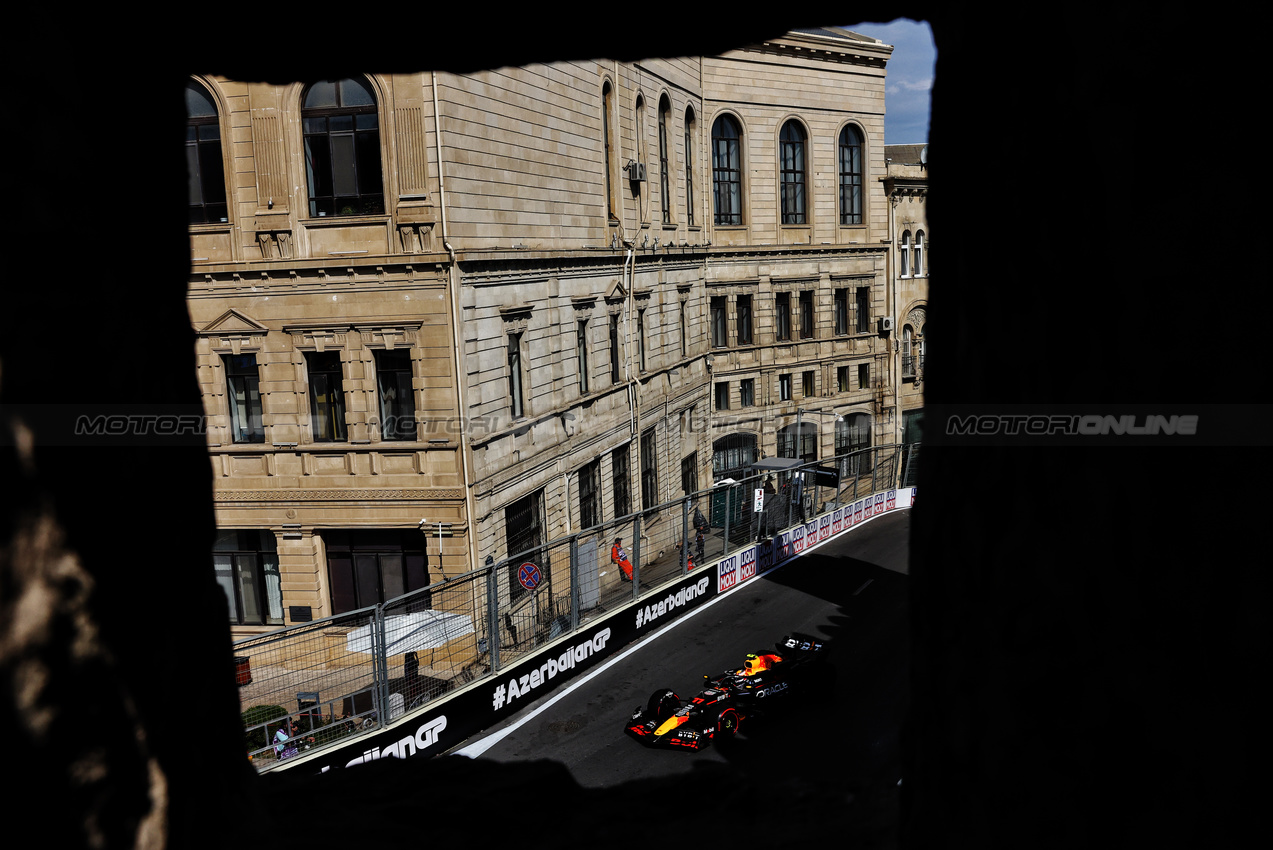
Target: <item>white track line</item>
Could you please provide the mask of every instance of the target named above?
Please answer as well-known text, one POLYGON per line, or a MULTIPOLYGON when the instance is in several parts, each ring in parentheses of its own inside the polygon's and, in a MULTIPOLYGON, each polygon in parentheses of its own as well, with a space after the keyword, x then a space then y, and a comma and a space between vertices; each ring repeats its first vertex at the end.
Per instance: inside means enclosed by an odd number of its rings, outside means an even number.
MULTIPOLYGON (((584 674, 576 681, 515 722, 500 730, 451 753, 472 758, 479 757, 506 737, 545 711, 557 702, 631 654, 657 639, 674 628, 688 621, 746 584, 740 583, 654 632, 609 660, 584 674)), ((757 578, 779 569, 836 538, 833 537, 816 543, 794 556, 756 576, 757 578)), ((876 519, 907 508, 899 508, 867 519, 858 525, 864 525, 876 519)), ((858 589, 858 593, 869 584, 869 580, 858 589)))

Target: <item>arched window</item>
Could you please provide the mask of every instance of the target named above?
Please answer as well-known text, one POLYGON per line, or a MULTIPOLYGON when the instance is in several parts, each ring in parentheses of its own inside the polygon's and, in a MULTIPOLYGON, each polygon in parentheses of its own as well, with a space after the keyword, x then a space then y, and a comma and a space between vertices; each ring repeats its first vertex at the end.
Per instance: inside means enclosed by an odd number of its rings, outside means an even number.
POLYGON ((186 87, 187 127, 186 151, 189 197, 189 223, 226 222, 228 213, 218 111, 209 92, 192 80, 186 87))
POLYGON ((923 231, 917 231, 914 249, 913 260, 913 274, 921 277, 924 273, 924 257, 923 257, 925 237, 923 231))
POLYGON ((361 80, 319 81, 306 88, 302 101, 302 117, 310 216, 384 214, 384 206, 378 114, 375 98, 368 84, 361 80))
POLYGON ((696 123, 693 108, 687 108, 684 121, 684 147, 685 169, 686 203, 686 212, 687 224, 692 228, 695 224, 694 197, 694 174, 693 170, 694 154, 693 139, 695 135, 696 123))
POLYGON ((911 273, 910 259, 911 241, 911 232, 908 230, 903 232, 899 249, 899 273, 901 277, 909 277, 911 273))
POLYGON ((870 460, 870 453, 862 450, 870 448, 871 442, 870 416, 865 413, 851 413, 836 421, 836 435, 835 450, 839 463, 841 477, 843 478, 869 472, 871 467, 870 460))
POLYGON ((671 224, 670 164, 668 134, 668 125, 670 117, 670 101, 664 96, 660 99, 658 118, 659 152, 660 164, 660 185, 662 220, 663 224, 671 224))
POLYGON ((717 480, 728 477, 740 480, 750 475, 750 468, 757 460, 757 438, 750 434, 731 434, 713 441, 713 475, 717 480))
POLYGON ((602 95, 603 104, 602 123, 604 158, 605 185, 608 219, 613 222, 618 220, 617 211, 618 206, 615 194, 614 178, 612 174, 617 148, 613 142, 611 115, 613 107, 613 89, 608 81, 603 84, 602 95))
POLYGON ((912 327, 908 323, 903 330, 903 336, 901 348, 902 364, 902 375, 903 379, 913 379, 915 376, 915 360, 913 347, 914 343, 912 327))
POLYGON ((782 128, 779 143, 780 195, 782 224, 807 224, 806 205, 806 135, 800 124, 795 121, 788 121, 782 128))
POLYGON ((715 224, 720 225, 742 225, 742 204, 741 131, 736 121, 731 116, 725 115, 715 120, 712 131, 712 156, 715 224))
MULTIPOLYGON (((644 126, 645 108, 644 98, 638 95, 635 101, 634 116, 636 147, 636 160, 642 170, 646 167, 648 162, 645 130, 644 126)), ((642 194, 642 183, 635 180, 630 173, 629 177, 631 188, 636 199, 638 216, 641 222, 647 222, 648 218, 646 206, 642 194)))
POLYGON ((860 133, 854 126, 846 126, 840 134, 838 148, 840 200, 840 225, 857 225, 863 223, 863 191, 862 138, 860 133))

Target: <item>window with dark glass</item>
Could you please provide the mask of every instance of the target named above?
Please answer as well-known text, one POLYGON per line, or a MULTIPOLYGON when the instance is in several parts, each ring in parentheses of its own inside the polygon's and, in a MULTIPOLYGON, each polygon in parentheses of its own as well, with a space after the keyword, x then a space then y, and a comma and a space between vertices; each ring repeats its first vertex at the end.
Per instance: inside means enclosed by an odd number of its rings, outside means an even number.
POLYGON ((613 92, 610 83, 606 82, 603 86, 602 132, 603 136, 605 185, 607 201, 608 217, 610 221, 617 221, 617 201, 615 195, 614 179, 611 172, 614 167, 615 147, 613 143, 611 121, 611 114, 613 107, 613 92))
POLYGON ((923 230, 916 232, 915 242, 913 250, 913 274, 916 276, 921 276, 925 274, 924 269, 924 260, 923 256, 925 239, 923 230))
POLYGON ((599 486, 600 478, 600 458, 580 468, 578 479, 580 522, 579 528, 582 530, 591 528, 600 523, 601 519, 599 486))
POLYGON ((858 287, 855 292, 856 322, 856 332, 861 333, 869 332, 870 327, 870 312, 869 305, 870 291, 868 287, 858 287))
POLYGON ((801 338, 808 339, 814 337, 814 294, 812 290, 804 290, 799 293, 801 338))
POLYGON ((839 366, 837 369, 837 392, 846 392, 850 391, 850 371, 848 366, 839 366))
POLYGON ((715 224, 720 225, 742 225, 742 199, 741 135, 738 125, 732 117, 726 115, 717 119, 712 128, 712 151, 714 208, 715 224))
POLYGON ((792 378, 791 374, 779 374, 779 401, 790 401, 792 398, 792 378))
POLYGON ((727 332, 727 298, 723 296, 712 296, 710 302, 712 347, 724 347, 728 345, 727 332))
POLYGON ((226 222, 228 213, 219 119, 219 115, 210 93, 199 84, 192 81, 186 87, 187 124, 186 129, 186 156, 189 203, 189 223, 226 222))
POLYGON ((620 379, 620 346, 619 315, 617 313, 609 315, 609 334, 611 377, 612 383, 618 383, 620 379))
POLYGON ((748 345, 752 344, 753 308, 753 299, 751 294, 739 294, 737 298, 736 306, 737 314, 737 344, 742 345, 748 345))
POLYGON ((775 338, 779 341, 786 341, 791 339, 791 305, 790 292, 780 292, 775 297, 775 338))
POLYGON ((836 454, 840 459, 840 475, 851 476, 870 471, 869 453, 862 452, 870 447, 870 416, 864 413, 848 414, 836 423, 836 454))
POLYGON ((213 559, 216 581, 226 595, 230 622, 237 625, 281 625, 284 621, 280 575, 274 533, 268 530, 220 530, 216 532, 213 549, 213 559))
POLYGON ((682 489, 684 495, 691 495, 698 490, 697 461, 697 451, 682 459, 681 467, 682 489))
POLYGON ((687 307, 686 301, 682 299, 678 303, 678 314, 680 345, 680 350, 682 357, 688 355, 688 327, 686 315, 687 307))
POLYGON ((662 223, 671 224, 670 168, 668 147, 668 121, 670 114, 670 103, 665 95, 660 101, 658 120, 660 172, 660 183, 662 214, 662 223))
POLYGON ((817 445, 818 439, 816 423, 804 422, 794 423, 779 430, 777 436, 778 456, 784 458, 797 458, 803 462, 811 462, 817 460, 817 445))
POLYGON ((691 228, 695 225, 694 202, 694 187, 693 158, 694 154, 692 142, 695 123, 693 110, 687 108, 685 118, 684 151, 685 167, 686 203, 686 215, 687 223, 691 228))
POLYGON ((862 199, 863 175, 861 135, 857 129, 847 125, 840 134, 838 147, 839 159, 840 225, 855 225, 863 223, 862 199))
POLYGON ((835 327, 835 335, 846 335, 849 331, 849 320, 848 293, 846 288, 839 288, 834 291, 835 327))
POLYGON ((783 224, 806 224, 806 196, 805 192, 806 178, 805 152, 806 140, 805 133, 799 122, 789 121, 782 128, 779 143, 780 199, 783 224))
POLYGON ((302 117, 309 210, 310 216, 338 216, 384 214, 378 113, 375 99, 367 81, 355 79, 315 82, 306 89, 303 100, 302 117))
POLYGON ((869 389, 871 385, 870 376, 870 368, 869 364, 859 364, 858 369, 858 385, 860 389, 869 389))
POLYGON ((899 274, 903 277, 909 277, 911 274, 911 235, 909 231, 904 231, 901 238, 899 248, 899 274))
POLYGON ((225 355, 224 362, 227 380, 227 391, 232 438, 234 443, 264 443, 263 415, 262 402, 259 390, 259 375, 255 354, 225 355))
POLYGON ((589 390, 589 373, 587 327, 587 320, 578 320, 577 325, 577 336, 576 341, 579 390, 581 394, 587 394, 589 390))
POLYGON ((642 500, 643 509, 647 510, 654 507, 659 503, 658 494, 658 485, 656 439, 654 429, 649 429, 641 435, 640 443, 641 465, 642 500))
MULTIPOLYGON (((379 604, 429 586, 429 568, 426 538, 418 529, 330 529, 321 531, 326 551, 333 612, 339 614, 379 604)), ((426 608, 429 602, 420 600, 426 608)))
POLYGON ((530 593, 517 578, 522 564, 529 562, 538 566, 546 580, 551 577, 546 562, 544 523, 544 491, 541 489, 509 505, 504 511, 506 556, 508 560, 506 568, 506 583, 510 600, 515 601, 530 593))
POLYGON ((646 361, 646 353, 645 322, 644 318, 646 310, 640 308, 637 312, 637 338, 639 359, 638 357, 640 371, 646 371, 647 366, 646 361))
POLYGON ((715 409, 720 410, 729 410, 729 382, 718 382, 714 384, 715 398, 715 409))
POLYGON ((744 379, 740 381, 740 407, 747 407, 754 406, 755 402, 755 394, 754 390, 755 384, 755 379, 744 379))
POLYGON ((522 333, 510 333, 508 336, 507 355, 508 389, 510 408, 510 415, 515 419, 525 415, 523 384, 523 374, 521 345, 522 333))
POLYGON ((379 409, 381 420, 381 439, 389 441, 413 441, 417 439, 417 428, 410 351, 406 349, 374 350, 376 368, 379 409))
POLYGON ((312 437, 315 442, 338 442, 346 440, 346 429, 342 365, 339 351, 305 352, 310 401, 312 437))
POLYGON ((815 382, 814 371, 809 370, 802 373, 802 393, 804 397, 813 397, 815 394, 815 382))
POLYGON ((611 453, 611 465, 613 496, 613 509, 615 518, 626 516, 631 511, 630 488, 629 455, 629 447, 625 445, 611 453))

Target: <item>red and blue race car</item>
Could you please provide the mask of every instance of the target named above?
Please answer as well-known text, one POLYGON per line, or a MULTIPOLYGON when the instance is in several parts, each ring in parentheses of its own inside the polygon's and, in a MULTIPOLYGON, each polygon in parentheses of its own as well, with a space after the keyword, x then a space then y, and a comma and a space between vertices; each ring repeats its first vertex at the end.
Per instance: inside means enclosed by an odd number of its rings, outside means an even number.
POLYGON ((747 654, 742 667, 713 676, 705 676, 705 688, 696 696, 684 703, 673 690, 655 690, 644 707, 638 705, 625 727, 627 734, 651 746, 696 750, 709 746, 714 739, 734 737, 748 717, 763 712, 777 701, 785 701, 793 694, 815 690, 821 687, 819 669, 826 656, 826 643, 806 635, 793 633, 776 642, 774 652, 747 654))

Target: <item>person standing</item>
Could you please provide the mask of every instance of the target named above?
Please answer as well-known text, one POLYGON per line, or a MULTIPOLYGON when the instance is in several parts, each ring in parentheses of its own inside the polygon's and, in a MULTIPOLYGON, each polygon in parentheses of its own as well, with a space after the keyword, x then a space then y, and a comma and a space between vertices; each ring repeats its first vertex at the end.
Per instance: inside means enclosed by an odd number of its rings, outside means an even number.
POLYGON ((622 538, 616 538, 612 547, 611 560, 620 567, 625 581, 633 581, 633 567, 622 545, 622 538))

